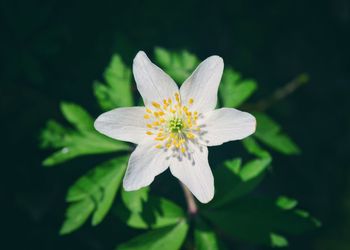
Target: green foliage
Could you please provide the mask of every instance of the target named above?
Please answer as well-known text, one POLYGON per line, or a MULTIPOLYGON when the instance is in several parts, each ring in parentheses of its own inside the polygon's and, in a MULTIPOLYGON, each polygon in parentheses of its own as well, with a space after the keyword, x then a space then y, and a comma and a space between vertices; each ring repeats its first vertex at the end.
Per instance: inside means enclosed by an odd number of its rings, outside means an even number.
POLYGON ((257 84, 254 80, 248 79, 242 79, 241 75, 237 72, 231 68, 227 67, 224 71, 221 83, 219 89, 219 93, 224 107, 236 107, 240 105, 247 99, 255 92, 257 88, 257 84))
POLYGON ((77 180, 75 184, 70 187, 66 199, 70 204, 66 213, 66 218, 62 226, 60 233, 63 234, 67 234, 79 228, 88 218, 92 213, 92 225, 96 225, 100 223, 109 210, 113 202, 116 193, 127 165, 127 160, 126 156, 121 158, 117 158, 104 163, 96 167, 84 176, 77 180))
POLYGON ((289 155, 294 154, 299 154, 300 150, 296 144, 285 134, 281 131, 281 127, 267 115, 262 113, 254 113, 257 120, 257 128, 255 133, 255 137, 259 139, 260 141, 281 153, 289 155))
MULTIPOLYGON (((219 166, 214 167, 215 185, 216 190, 214 200, 207 205, 200 205, 198 214, 187 216, 183 208, 168 199, 151 194, 148 186, 132 193, 121 190, 120 195, 113 207, 113 215, 119 218, 116 222, 123 223, 132 228, 146 230, 140 235, 117 247, 117 250, 146 250, 180 249, 186 239, 186 246, 195 246, 195 249, 202 250, 206 249, 219 250, 227 249, 222 242, 221 235, 256 244, 263 244, 275 247, 288 247, 288 241, 284 235, 300 234, 319 227, 320 223, 306 211, 297 208, 298 201, 282 195, 276 199, 257 198, 250 194, 263 180, 272 161, 272 156, 265 146, 287 155, 297 154, 301 151, 292 140, 284 133, 279 125, 264 113, 256 113, 257 123, 256 133, 242 141, 244 148, 252 158, 244 161, 240 158, 220 162, 219 166), (189 233, 189 224, 193 218, 194 222, 193 232, 189 233)), ((91 217, 91 225, 96 226, 103 220, 113 204, 127 165, 127 157, 124 156, 102 163, 77 180, 69 189, 66 199, 68 203, 65 219, 60 234, 68 234, 79 228, 91 217)), ((43 165, 52 166, 83 155, 108 153, 130 150, 128 144, 110 139, 96 132, 93 126, 94 120, 86 110, 76 104, 64 102, 61 105, 62 114, 72 127, 66 127, 52 120, 48 121, 40 136, 41 147, 57 149, 55 153, 44 160, 43 165)), ((132 78, 130 67, 125 65, 119 55, 114 55, 103 75, 105 83, 94 82, 94 90, 97 101, 103 110, 109 110, 118 107, 133 106, 132 78)), ((244 103, 257 89, 257 82, 247 79, 242 79, 241 74, 226 66, 220 87, 219 93, 223 106, 236 107, 244 103)), ((181 84, 199 64, 199 59, 188 51, 171 52, 161 48, 155 48, 156 63, 181 84)))
POLYGON ((132 81, 131 80, 132 77, 130 68, 125 65, 119 55, 114 55, 112 58, 110 63, 104 73, 104 79, 106 84, 96 81, 94 84, 94 92, 98 102, 100 106, 103 110, 110 110, 119 107, 127 107, 133 105, 131 86, 132 81))
POLYGON ((308 215, 304 216, 300 215, 297 209, 286 209, 275 204, 279 202, 270 199, 260 198, 244 198, 227 204, 223 207, 202 211, 205 217, 228 235, 238 239, 257 244, 263 244, 278 247, 286 246, 288 243, 286 239, 279 234, 297 235, 316 228, 320 225, 315 219, 308 215))
POLYGON ((188 226, 187 221, 183 220, 175 225, 158 229, 152 230, 135 238, 134 238, 127 242, 117 247, 116 250, 165 250, 163 249, 172 250, 176 250, 180 249, 181 245, 182 245, 188 230, 188 226))
POLYGON ((199 59, 194 55, 185 50, 178 52, 171 52, 159 47, 154 49, 155 59, 159 66, 163 68, 178 84, 181 84, 188 78, 199 63, 199 59))
POLYGON ((130 192, 122 191, 122 199, 123 203, 118 203, 115 212, 118 217, 125 223, 131 227, 142 229, 153 228, 158 228, 167 226, 172 225, 179 222, 185 216, 184 212, 181 207, 170 201, 164 198, 148 195, 149 188, 144 188, 137 191, 130 192))
POLYGON ((214 231, 206 224, 202 218, 198 217, 196 220, 195 228, 194 232, 195 244, 197 250, 208 250, 206 249, 214 250, 218 250, 220 249, 217 237, 214 231))
POLYGON ((223 167, 217 168, 215 169, 214 174, 215 179, 220 181, 216 183, 216 188, 214 200, 210 204, 211 207, 219 207, 223 205, 247 194, 253 190, 262 180, 264 176, 266 168, 270 164, 271 160, 269 157, 264 159, 255 159, 248 162, 242 167, 241 159, 235 159, 230 161, 226 161, 223 167))
POLYGON ((59 150, 47 158, 43 162, 43 166, 53 166, 82 155, 99 154, 120 151, 129 149, 129 146, 125 143, 110 139, 94 130, 92 117, 81 107, 75 104, 69 103, 62 103, 61 108, 62 112, 67 120, 77 129, 75 130, 65 128, 56 122, 52 120, 48 122, 46 127, 41 134, 41 145, 45 148, 51 147, 59 150))

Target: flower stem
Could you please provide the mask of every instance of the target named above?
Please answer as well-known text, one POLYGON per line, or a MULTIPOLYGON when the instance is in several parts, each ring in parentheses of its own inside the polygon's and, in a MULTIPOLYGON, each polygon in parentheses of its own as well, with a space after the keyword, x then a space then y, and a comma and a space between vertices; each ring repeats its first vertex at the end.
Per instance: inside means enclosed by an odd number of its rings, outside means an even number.
POLYGON ((183 189, 185 198, 187 203, 188 211, 188 212, 190 216, 194 216, 197 213, 198 209, 198 208, 195 201, 194 197, 187 187, 184 184, 180 183, 180 184, 183 189))

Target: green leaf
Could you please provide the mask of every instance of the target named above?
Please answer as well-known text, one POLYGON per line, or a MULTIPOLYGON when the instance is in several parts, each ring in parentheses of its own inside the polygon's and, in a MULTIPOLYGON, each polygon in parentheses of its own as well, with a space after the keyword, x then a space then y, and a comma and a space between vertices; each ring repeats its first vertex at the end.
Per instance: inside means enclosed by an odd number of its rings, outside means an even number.
POLYGON ((94 84, 94 92, 98 102, 100 106, 103 110, 108 110, 113 109, 119 107, 128 107, 133 105, 132 91, 131 87, 132 82, 131 77, 131 70, 123 62, 120 56, 116 54, 112 58, 110 63, 104 73, 104 79, 106 84, 96 81, 94 84))
POLYGON ((93 211, 95 206, 94 202, 90 199, 86 199, 79 202, 71 204, 68 208, 67 208, 65 221, 64 222, 60 230, 60 235, 68 234, 82 226, 88 218, 93 211))
MULTIPOLYGON (((53 166, 74 158, 78 156, 94 154, 99 154, 120 151, 129 149, 129 146, 125 143, 111 139, 94 131, 83 133, 72 131, 68 132, 70 133, 65 133, 62 142, 56 144, 60 145, 61 149, 50 156, 43 161, 43 165, 48 167, 53 166)), ((58 138, 58 135, 52 134, 50 138, 58 138)), ((48 129, 43 133, 49 133, 48 129)), ((50 131, 54 133, 58 131, 56 131, 50 131)))
POLYGON ((294 154, 299 154, 300 150, 296 144, 285 134, 281 132, 280 126, 268 116, 262 113, 254 113, 257 120, 257 127, 256 131, 254 135, 262 142, 279 152, 287 155, 294 154))
POLYGON ((46 128, 42 130, 40 136, 40 146, 43 148, 51 148, 49 147, 55 148, 59 148, 64 146, 66 141, 66 136, 69 132, 69 130, 65 128, 54 120, 49 120, 46 124, 46 128))
POLYGON ((222 100, 223 106, 228 107, 236 107, 243 103, 247 99, 254 93, 257 88, 257 84, 254 80, 248 79, 241 79, 241 75, 237 72, 230 68, 226 68, 223 74, 222 80, 219 89, 219 93, 222 100))
POLYGON ((123 204, 118 203, 115 210, 116 215, 124 222, 131 227, 142 229, 153 228, 158 228, 167 226, 178 223, 185 215, 183 209, 174 203, 164 198, 153 196, 147 196, 148 189, 145 188, 138 191, 130 192, 123 191, 122 196, 123 204))
POLYGON ((275 200, 258 198, 251 198, 249 199, 241 199, 227 204, 223 207, 215 209, 211 208, 201 212, 224 233, 237 239, 257 244, 263 244, 273 246, 286 246, 287 242, 281 234, 298 235, 306 232, 307 231, 316 229, 319 225, 314 218, 308 215, 302 217, 296 209, 291 209, 287 210, 277 205, 275 200))
POLYGON ((188 230, 188 226, 187 221, 183 220, 175 225, 158 229, 153 230, 134 238, 127 242, 117 247, 116 250, 165 250, 163 249, 172 250, 178 250, 182 245, 185 239, 188 230))
POLYGON ((260 158, 271 158, 271 156, 268 151, 264 150, 252 136, 250 136, 242 140, 244 146, 248 152, 260 158))
POLYGON ((89 113, 84 109, 80 106, 74 103, 62 102, 61 105, 61 110, 65 118, 80 131, 93 130, 94 130, 93 124, 93 120, 89 113))
POLYGON ((276 205, 281 208, 287 210, 293 209, 293 208, 297 206, 298 202, 297 200, 289 198, 289 197, 284 196, 280 196, 276 201, 276 205))
POLYGON ((80 178, 70 187, 66 198, 67 202, 71 203, 68 208, 66 213, 66 217, 60 233, 63 234, 68 234, 80 227, 88 218, 92 213, 92 225, 96 225, 100 223, 106 215, 112 204, 116 193, 120 184, 127 165, 127 157, 120 157, 122 158, 117 158, 104 163, 96 167, 80 178))
POLYGON ((195 241, 196 250, 208 250, 206 249, 215 250, 219 250, 220 248, 219 246, 217 237, 214 231, 211 229, 209 227, 200 217, 197 217, 196 220, 194 235, 195 241))
POLYGON ((225 162, 223 167, 216 168, 214 172, 215 179, 220 180, 220 181, 216 183, 216 193, 214 199, 209 206, 214 207, 219 207, 240 197, 247 194, 253 190, 260 183, 264 176, 265 171, 271 160, 269 157, 264 159, 258 159, 252 160, 248 162, 241 168, 241 159, 236 159, 225 162))
POLYGON ((178 84, 182 84, 190 75, 192 73, 199 63, 198 58, 194 55, 185 50, 177 52, 171 52, 159 47, 155 49, 154 53, 155 55, 155 59, 158 65, 164 69, 178 84))
POLYGON ((288 240, 284 237, 280 235, 273 233, 271 233, 270 236, 271 242, 271 246, 274 247, 287 247, 288 245, 288 240))

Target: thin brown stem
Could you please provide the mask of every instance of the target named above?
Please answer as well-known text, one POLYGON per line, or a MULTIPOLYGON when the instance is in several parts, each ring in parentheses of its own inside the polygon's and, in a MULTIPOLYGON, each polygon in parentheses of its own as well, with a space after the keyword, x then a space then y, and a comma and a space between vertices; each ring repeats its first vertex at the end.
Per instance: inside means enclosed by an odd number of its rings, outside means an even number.
POLYGON ((274 91, 271 96, 268 97, 257 102, 258 103, 244 105, 243 104, 242 109, 252 111, 264 111, 270 107, 277 102, 285 98, 289 95, 296 91, 297 89, 309 81, 309 79, 308 75, 304 73, 305 74, 301 74, 294 79, 283 86, 274 91))
POLYGON ((180 184, 183 189, 185 198, 187 203, 188 211, 188 212, 190 216, 194 216, 197 213, 198 209, 198 208, 195 201, 194 197, 190 191, 184 184, 180 183, 180 184))

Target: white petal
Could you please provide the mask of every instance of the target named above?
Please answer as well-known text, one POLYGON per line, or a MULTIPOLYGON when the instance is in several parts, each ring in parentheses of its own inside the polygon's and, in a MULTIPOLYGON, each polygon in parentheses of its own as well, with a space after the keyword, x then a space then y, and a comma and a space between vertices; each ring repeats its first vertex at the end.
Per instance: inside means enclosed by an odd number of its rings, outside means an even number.
POLYGON ((101 133, 115 139, 119 140, 126 141, 138 144, 140 142, 145 138, 146 134, 146 125, 145 121, 143 117, 146 112, 144 107, 129 107, 125 108, 118 108, 104 113, 99 116, 96 120, 94 124, 95 129, 101 133))
POLYGON ((248 113, 240 111, 236 109, 230 108, 222 108, 207 113, 204 115, 204 119, 200 121, 201 133, 200 140, 204 145, 211 146, 220 145, 225 142, 242 139, 254 133, 256 128, 256 121, 255 117, 248 113))
POLYGON ((213 110, 216 106, 217 102, 217 94, 219 85, 223 71, 224 64, 222 58, 218 56, 211 56, 201 63, 187 80, 183 84, 180 89, 182 101, 186 106, 188 102, 191 97, 194 101, 191 107, 192 110, 200 112, 205 112, 213 110))
POLYGON ((128 166, 123 182, 124 189, 127 191, 137 190, 143 187, 150 185, 153 181, 155 177, 164 171, 169 167, 171 158, 167 157, 167 154, 161 149, 156 148, 156 142, 151 140, 147 140, 146 143, 139 144, 131 155, 129 161, 128 166))
POLYGON ((170 167, 171 173, 181 181, 185 185, 189 188, 189 189, 200 202, 205 203, 209 202, 213 198, 214 194, 214 180, 208 161, 208 150, 206 146, 200 145, 195 145, 191 144, 190 148, 193 152, 190 153, 190 157, 174 158, 171 163, 170 167))
POLYGON ((175 82, 163 71, 159 67, 152 63, 144 52, 140 51, 136 56, 133 63, 133 72, 137 86, 137 88, 141 95, 143 99, 146 106, 150 106, 152 102, 162 102, 163 99, 173 97, 176 92, 178 92, 178 88, 175 82))

